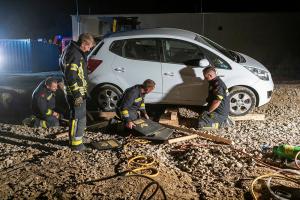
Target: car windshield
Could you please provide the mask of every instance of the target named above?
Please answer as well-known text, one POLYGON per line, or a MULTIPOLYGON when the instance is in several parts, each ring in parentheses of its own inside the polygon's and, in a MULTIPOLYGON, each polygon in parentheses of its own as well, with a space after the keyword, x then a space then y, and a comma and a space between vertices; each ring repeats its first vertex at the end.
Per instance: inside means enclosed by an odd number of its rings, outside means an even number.
POLYGON ((195 40, 201 43, 205 43, 204 44, 213 48, 226 56, 232 60, 236 62, 238 62, 239 56, 234 52, 229 50, 214 42, 210 40, 209 39, 199 35, 196 35, 195 40))

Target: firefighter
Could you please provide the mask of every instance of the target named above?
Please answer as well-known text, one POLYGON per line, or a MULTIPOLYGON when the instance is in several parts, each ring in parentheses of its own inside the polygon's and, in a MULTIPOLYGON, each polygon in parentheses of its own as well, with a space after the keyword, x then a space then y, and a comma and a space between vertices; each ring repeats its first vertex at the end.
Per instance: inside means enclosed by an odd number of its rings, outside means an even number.
POLYGON ((198 127, 198 128, 203 129, 217 129, 221 126, 225 125, 227 122, 228 117, 229 113, 229 102, 228 91, 226 86, 224 82, 216 75, 216 71, 214 67, 209 66, 203 69, 203 73, 205 80, 207 80, 209 84, 209 87, 208 96, 206 100, 207 101, 207 105, 204 112, 203 112, 201 117, 199 118, 198 127))
POLYGON ((32 110, 34 117, 34 127, 39 127, 48 128, 50 127, 59 126, 59 119, 60 115, 59 113, 54 111, 55 107, 55 93, 58 89, 58 85, 57 80, 51 77, 50 77, 43 81, 42 81, 34 91, 32 95, 32 110))
POLYGON ((130 129, 131 129, 135 126, 133 122, 135 120, 141 117, 143 117, 149 120, 149 116, 147 114, 145 107, 144 98, 146 94, 148 94, 154 90, 155 86, 155 82, 150 79, 146 79, 142 85, 136 85, 127 89, 126 89, 124 93, 120 99, 117 104, 117 114, 124 122, 126 127, 130 129), (142 116, 139 115, 138 111, 141 111, 140 112, 142 116))
POLYGON ((94 45, 94 39, 92 35, 88 33, 85 33, 80 35, 77 42, 71 41, 69 45, 65 48, 60 59, 60 63, 61 69, 64 75, 64 80, 66 88, 67 100, 69 105, 70 111, 69 143, 72 150, 79 151, 83 151, 87 149, 83 143, 83 139, 84 133, 86 126, 86 110, 87 88, 87 54, 94 45))

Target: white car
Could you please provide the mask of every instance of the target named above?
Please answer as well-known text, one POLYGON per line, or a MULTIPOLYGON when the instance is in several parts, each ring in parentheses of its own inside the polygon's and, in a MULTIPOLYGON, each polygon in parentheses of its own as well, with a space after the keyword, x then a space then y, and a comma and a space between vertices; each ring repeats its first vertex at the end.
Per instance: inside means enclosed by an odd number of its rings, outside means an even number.
POLYGON ((170 28, 157 28, 153 29, 146 29, 115 33, 104 38, 93 50, 90 54, 88 67, 89 73, 89 91, 99 106, 105 111, 111 111, 116 107, 116 103, 123 91, 127 88, 136 84, 140 84, 146 79, 153 79, 156 83, 156 87, 154 91, 145 97, 146 103, 172 104, 189 105, 204 105, 208 92, 208 83, 204 79, 202 72, 204 66, 201 64, 208 60, 210 64, 216 67, 218 74, 228 87, 230 94, 230 114, 235 116, 247 114, 253 107, 263 105, 270 101, 272 92, 274 87, 270 72, 260 63, 252 58, 241 53, 229 50, 198 34, 185 30, 170 28))

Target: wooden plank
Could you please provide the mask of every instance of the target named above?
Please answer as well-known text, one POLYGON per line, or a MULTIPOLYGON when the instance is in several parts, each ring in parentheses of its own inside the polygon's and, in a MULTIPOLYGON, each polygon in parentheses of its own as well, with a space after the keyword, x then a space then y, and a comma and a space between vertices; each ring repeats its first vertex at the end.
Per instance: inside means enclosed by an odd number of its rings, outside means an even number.
POLYGON ((170 144, 180 142, 193 139, 199 137, 199 135, 197 134, 193 134, 191 135, 186 136, 170 139, 165 142, 168 144, 170 144))
POLYGON ((87 111, 87 115, 90 119, 91 121, 95 121, 94 117, 92 115, 89 111, 87 111))
POLYGON ((106 127, 109 123, 108 121, 103 121, 105 122, 101 122, 97 123, 87 126, 87 129, 98 129, 106 127))
POLYGON ((170 112, 178 112, 178 108, 167 108, 165 111, 165 113, 170 112))
POLYGON ((199 135, 199 136, 204 138, 207 139, 211 140, 215 142, 220 143, 231 145, 234 143, 230 140, 225 138, 223 138, 219 136, 209 134, 198 131, 191 130, 187 128, 183 128, 181 127, 175 126, 164 124, 163 125, 169 128, 181 131, 190 133, 199 135))
POLYGON ((178 120, 173 120, 163 119, 163 118, 159 120, 159 123, 166 125, 179 126, 179 124, 178 120))
POLYGON ((171 110, 173 111, 168 110, 165 114, 162 115, 159 121, 159 123, 164 124, 172 125, 174 126, 178 126, 179 124, 179 122, 177 112, 176 110, 171 110))
POLYGON ((242 116, 238 116, 230 117, 232 120, 237 121, 252 120, 265 120, 265 115, 263 114, 249 114, 242 116))
POLYGON ((68 137, 69 133, 67 130, 66 132, 64 132, 57 134, 54 136, 56 139, 68 137))
POLYGON ((170 115, 171 120, 177 120, 178 122, 178 119, 177 112, 171 112, 171 117, 170 115))
POLYGON ((116 116, 116 113, 114 112, 100 112, 99 115, 100 118, 108 120, 111 119, 116 116))
POLYGON ((67 123, 69 123, 69 120, 67 119, 61 118, 62 119, 58 119, 67 123))

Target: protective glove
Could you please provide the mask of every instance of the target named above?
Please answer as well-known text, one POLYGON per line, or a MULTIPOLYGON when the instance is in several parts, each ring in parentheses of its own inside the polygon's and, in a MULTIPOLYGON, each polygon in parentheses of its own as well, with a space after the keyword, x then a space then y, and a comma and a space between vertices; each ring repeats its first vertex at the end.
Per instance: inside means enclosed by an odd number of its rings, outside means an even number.
POLYGON ((83 102, 83 98, 81 96, 77 98, 75 98, 74 105, 75 107, 79 107, 83 102))

